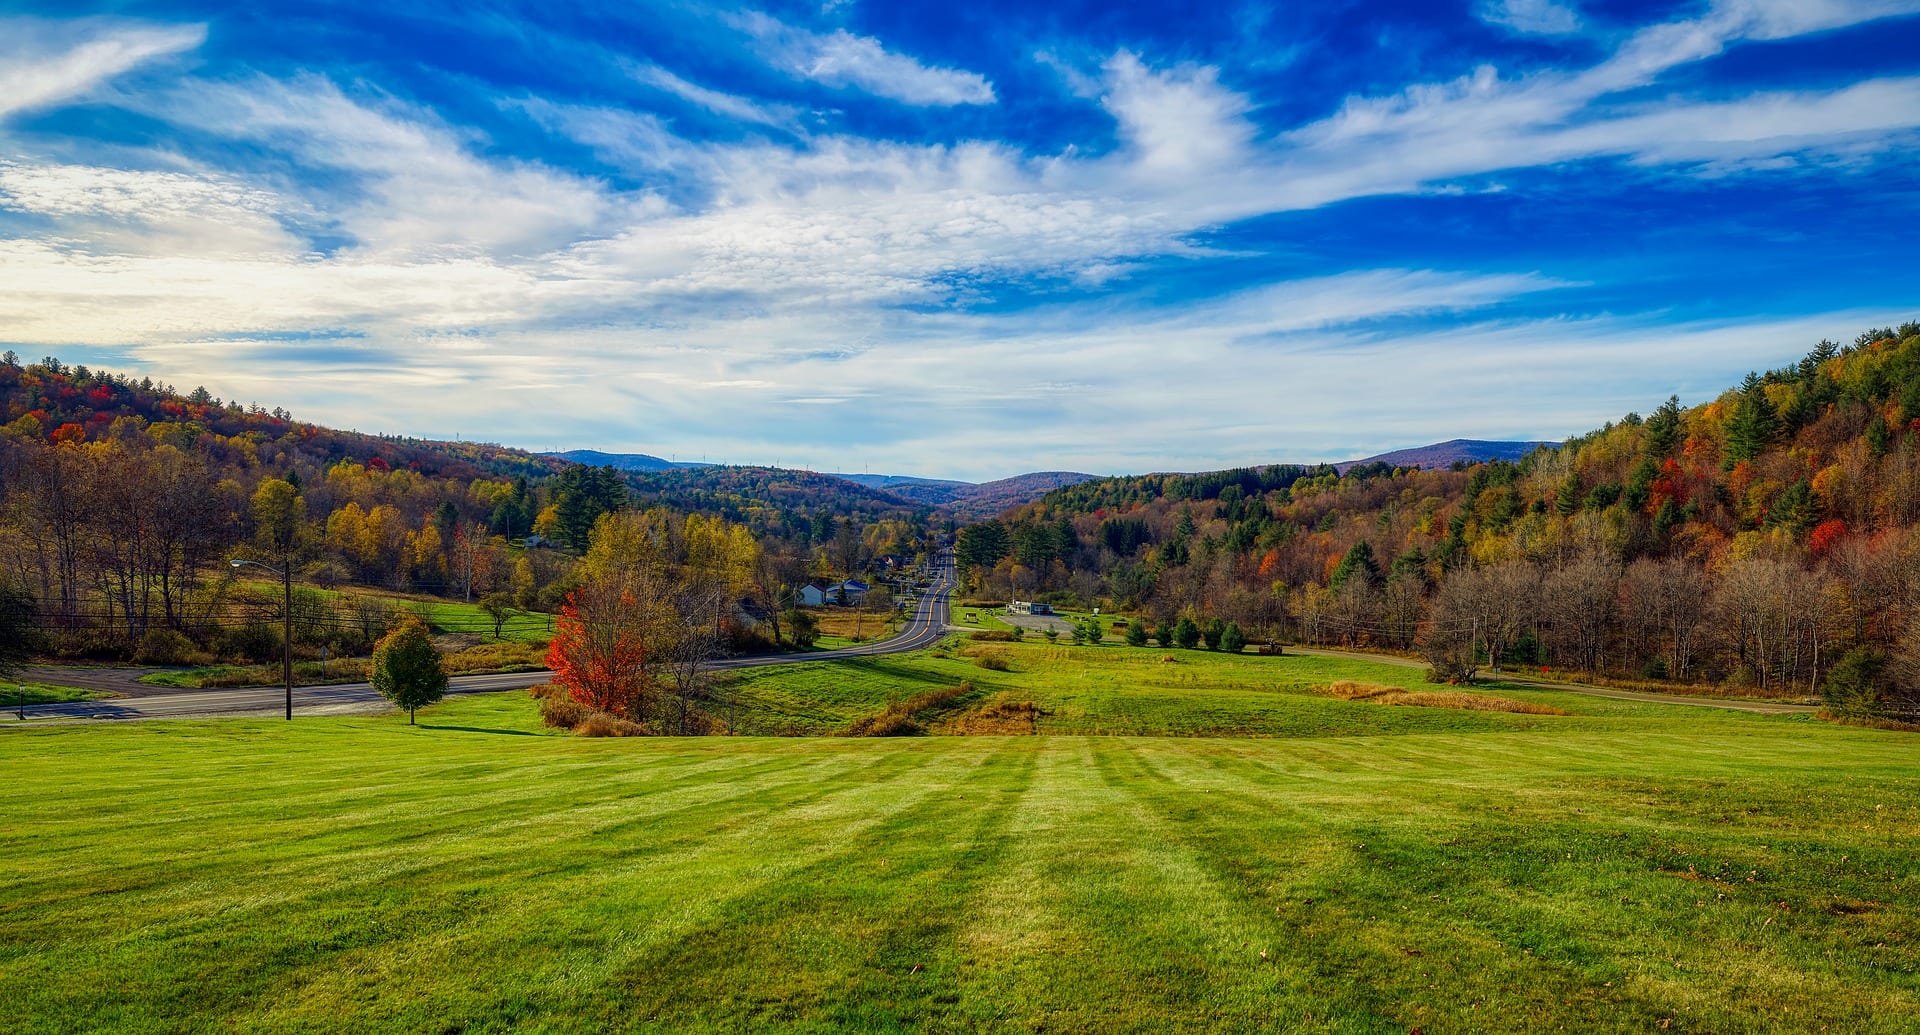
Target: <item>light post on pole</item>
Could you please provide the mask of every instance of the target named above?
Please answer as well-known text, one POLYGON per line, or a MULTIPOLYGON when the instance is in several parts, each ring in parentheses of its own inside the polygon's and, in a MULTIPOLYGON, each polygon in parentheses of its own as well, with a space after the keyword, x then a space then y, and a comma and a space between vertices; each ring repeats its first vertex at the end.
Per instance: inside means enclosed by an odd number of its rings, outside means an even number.
POLYGON ((258 561, 236 558, 230 560, 231 567, 238 568, 248 565, 259 567, 280 576, 283 583, 283 670, 285 690, 285 718, 290 721, 292 717, 293 699, 293 678, 291 632, 291 599, 290 564, 285 568, 276 568, 258 561))

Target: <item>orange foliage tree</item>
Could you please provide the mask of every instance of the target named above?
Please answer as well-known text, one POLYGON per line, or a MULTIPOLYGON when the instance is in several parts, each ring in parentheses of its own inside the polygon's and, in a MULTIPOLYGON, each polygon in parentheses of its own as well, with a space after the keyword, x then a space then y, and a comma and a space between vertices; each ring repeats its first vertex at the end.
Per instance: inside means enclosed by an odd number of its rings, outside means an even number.
POLYGON ((555 632, 545 661, 555 674, 553 682, 565 689, 573 700, 600 711, 637 718, 644 714, 656 690, 656 660, 647 639, 647 607, 632 589, 613 582, 589 582, 574 591, 555 617, 555 632))

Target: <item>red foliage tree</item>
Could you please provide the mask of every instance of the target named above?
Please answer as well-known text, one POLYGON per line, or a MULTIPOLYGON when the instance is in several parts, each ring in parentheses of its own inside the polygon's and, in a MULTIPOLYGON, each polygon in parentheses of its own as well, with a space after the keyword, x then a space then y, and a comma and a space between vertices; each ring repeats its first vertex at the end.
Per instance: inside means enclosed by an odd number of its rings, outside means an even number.
POLYGON ((638 716, 653 686, 653 657, 644 637, 644 612, 633 593, 616 587, 588 584, 574 591, 555 617, 555 631, 545 662, 555 672, 554 683, 564 688, 575 702, 616 715, 638 716))
POLYGON ((1809 543, 1812 552, 1818 556, 1823 556, 1847 536, 1849 530, 1845 521, 1835 518, 1823 522, 1814 528, 1810 534, 1809 543))

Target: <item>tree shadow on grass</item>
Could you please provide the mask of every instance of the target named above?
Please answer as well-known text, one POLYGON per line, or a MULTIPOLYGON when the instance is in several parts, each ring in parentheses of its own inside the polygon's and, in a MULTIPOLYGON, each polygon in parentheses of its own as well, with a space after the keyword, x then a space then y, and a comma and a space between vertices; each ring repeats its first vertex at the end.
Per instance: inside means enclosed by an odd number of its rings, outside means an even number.
POLYGON ((541 736, 542 734, 532 731, 449 725, 439 725, 420 723, 417 728, 431 730, 519 736, 541 736))

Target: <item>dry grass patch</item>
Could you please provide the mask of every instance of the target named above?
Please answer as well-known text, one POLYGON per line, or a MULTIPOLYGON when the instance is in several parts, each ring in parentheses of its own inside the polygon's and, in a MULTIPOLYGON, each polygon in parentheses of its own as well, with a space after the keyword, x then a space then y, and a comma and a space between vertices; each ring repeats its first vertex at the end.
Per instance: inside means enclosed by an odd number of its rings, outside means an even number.
POLYGON ((1428 707, 1464 710, 1564 716, 1572 713, 1558 708, 1491 695, 1451 691, 1427 692, 1406 691, 1402 688, 1379 684, 1342 680, 1330 684, 1321 691, 1329 696, 1349 701, 1370 701, 1381 705, 1428 707))
POLYGON ((1330 696, 1346 700, 1360 700, 1377 698, 1386 695, 1407 693, 1403 688, 1349 680, 1338 680, 1325 687, 1323 692, 1330 696))
POLYGON ((1030 735, 1037 732, 1037 719, 1046 713, 1030 700, 1016 700, 1002 695, 975 708, 952 717, 932 727, 930 731, 941 735, 978 736, 1030 735))
POLYGON ((972 683, 964 681, 957 686, 928 691, 894 703, 878 714, 857 720, 842 733, 846 737, 880 737, 919 736, 928 732, 924 726, 925 713, 938 711, 952 704, 960 698, 975 691, 972 683))

